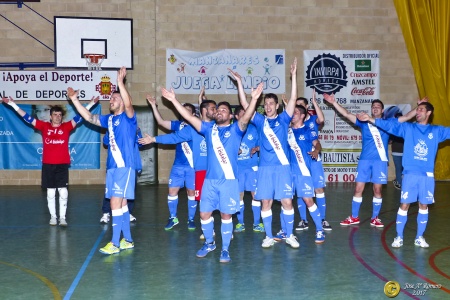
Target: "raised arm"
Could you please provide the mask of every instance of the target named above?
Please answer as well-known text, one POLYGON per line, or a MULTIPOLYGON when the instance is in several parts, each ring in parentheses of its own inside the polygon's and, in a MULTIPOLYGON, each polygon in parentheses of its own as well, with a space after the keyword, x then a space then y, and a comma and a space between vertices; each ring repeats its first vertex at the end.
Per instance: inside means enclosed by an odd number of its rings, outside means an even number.
POLYGON ((336 102, 334 94, 331 94, 331 95, 324 93, 326 94, 323 94, 325 100, 334 107, 336 111, 340 113, 340 114, 351 122, 356 124, 357 116, 349 112, 344 108, 341 106, 336 102))
MULTIPOLYGON (((95 97, 93 96, 90 102, 86 105, 86 109, 89 110, 98 103, 99 99, 99 96, 95 97)), ((75 126, 83 121, 83 119, 78 113, 71 121, 73 127, 75 127, 75 126)))
POLYGON ((99 119, 99 115, 93 114, 85 107, 81 104, 78 98, 78 90, 75 91, 73 88, 69 87, 67 90, 67 96, 72 102, 79 114, 87 121, 95 125, 100 126, 101 126, 99 119))
POLYGON ((25 121, 33 126, 37 125, 36 124, 36 120, 31 116, 23 110, 17 106, 12 97, 4 97, 0 100, 4 103, 8 105, 14 109, 25 121))
POLYGON ((168 130, 172 129, 171 128, 171 122, 172 121, 163 119, 157 107, 156 100, 155 96, 147 95, 146 99, 152 108, 153 112, 153 114, 158 124, 159 125, 168 130))
POLYGON ((314 87, 313 92, 312 101, 314 108, 316 112, 317 117, 316 122, 318 125, 322 125, 324 122, 325 121, 323 112, 319 105, 317 104, 316 99, 316 92, 314 87))
POLYGON ((176 98, 176 96, 172 88, 171 89, 170 91, 166 90, 165 88, 161 87, 162 96, 166 98, 168 100, 173 103, 173 104, 176 109, 185 120, 189 123, 198 131, 200 131, 202 122, 200 119, 195 116, 180 103, 176 98))
POLYGON ((202 86, 202 87, 198 96, 198 105, 200 106, 204 100, 208 100, 207 99, 205 92, 205 86, 202 86))
POLYGON ((120 93, 121 96, 124 104, 125 112, 130 119, 134 116, 134 109, 132 105, 132 100, 126 88, 124 81, 127 72, 125 67, 123 67, 118 71, 117 76, 117 82, 120 93))
POLYGON ((244 115, 240 118, 238 122, 239 128, 244 132, 247 128, 248 124, 250 120, 254 114, 255 113, 256 105, 261 94, 263 89, 263 83, 261 82, 254 91, 253 88, 251 94, 252 98, 250 102, 250 103, 245 111, 244 115))
POLYGON ((235 72, 228 68, 228 70, 237 84, 239 99, 241 105, 246 111, 249 104, 247 100, 246 96, 242 83, 242 78, 239 73, 235 72))
POLYGON ((288 115, 292 117, 293 115, 296 103, 297 95, 297 80, 296 76, 297 68, 297 58, 293 58, 295 59, 291 65, 291 71, 290 69, 291 77, 291 93, 290 98, 285 110, 288 115))
MULTIPOLYGON (((417 107, 416 107, 409 112, 403 116, 398 117, 398 121, 401 123, 406 122, 415 117, 416 113, 416 111, 417 107)), ((423 99, 418 100, 417 105, 422 104, 420 103, 428 102, 428 97, 424 97, 423 99)))

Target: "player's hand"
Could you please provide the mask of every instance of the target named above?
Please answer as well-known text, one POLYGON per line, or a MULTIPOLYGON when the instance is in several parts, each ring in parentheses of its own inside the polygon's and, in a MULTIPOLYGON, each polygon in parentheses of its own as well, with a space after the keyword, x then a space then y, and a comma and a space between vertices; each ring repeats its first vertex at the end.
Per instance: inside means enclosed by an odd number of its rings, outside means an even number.
POLYGON ((336 102, 334 94, 329 95, 329 94, 324 93, 323 96, 324 96, 324 100, 331 104, 335 103, 336 102))
POLYGON ((152 106, 155 105, 156 107, 156 98, 154 96, 147 94, 146 98, 148 103, 152 106))
POLYGON ((146 133, 144 134, 145 136, 143 137, 138 139, 138 143, 142 145, 146 145, 148 144, 155 143, 156 141, 155 137, 150 136, 150 135, 146 133))
POLYGON ((176 96, 172 87, 170 91, 169 91, 163 87, 161 87, 162 96, 171 102, 175 101, 176 100, 176 96))
POLYGON ((76 90, 72 89, 74 88, 68 87, 67 92, 67 96, 70 100, 75 101, 79 100, 78 99, 78 92, 80 91, 76 90))

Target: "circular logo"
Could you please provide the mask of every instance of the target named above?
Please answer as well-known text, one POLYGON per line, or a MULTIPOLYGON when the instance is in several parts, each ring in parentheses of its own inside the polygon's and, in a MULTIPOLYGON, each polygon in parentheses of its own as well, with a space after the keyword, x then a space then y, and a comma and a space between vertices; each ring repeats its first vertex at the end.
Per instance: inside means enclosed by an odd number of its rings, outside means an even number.
POLYGON ((340 59, 334 55, 324 53, 314 58, 307 67, 306 76, 306 86, 309 87, 315 88, 317 93, 321 94, 328 93, 326 94, 336 93, 340 91, 342 87, 347 86, 347 74, 346 67, 340 59))
POLYGON ((400 292, 400 285, 398 282, 394 281, 389 281, 385 284, 384 288, 384 292, 387 297, 392 298, 396 297, 400 292))

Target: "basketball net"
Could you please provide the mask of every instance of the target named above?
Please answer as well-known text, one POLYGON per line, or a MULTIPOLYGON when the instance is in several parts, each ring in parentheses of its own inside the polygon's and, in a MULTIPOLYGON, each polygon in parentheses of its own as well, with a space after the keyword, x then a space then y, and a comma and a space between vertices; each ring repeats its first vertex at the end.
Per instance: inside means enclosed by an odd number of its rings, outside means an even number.
POLYGON ((101 70, 101 63, 103 62, 105 55, 101 54, 84 54, 85 60, 86 58, 86 63, 88 67, 88 70, 94 70, 98 71, 101 70))

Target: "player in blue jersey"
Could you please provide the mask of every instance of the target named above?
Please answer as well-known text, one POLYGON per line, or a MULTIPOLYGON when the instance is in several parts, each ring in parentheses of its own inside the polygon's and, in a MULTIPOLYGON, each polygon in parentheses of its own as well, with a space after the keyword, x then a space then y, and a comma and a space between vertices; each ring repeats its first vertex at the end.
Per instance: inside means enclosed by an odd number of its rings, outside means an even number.
POLYGON ((311 171, 312 162, 318 158, 321 148, 320 142, 318 140, 317 134, 306 125, 304 121, 308 114, 306 108, 301 105, 296 105, 291 123, 291 127, 288 134, 288 142, 290 146, 290 163, 294 186, 298 198, 297 202, 303 202, 309 209, 313 220, 317 229, 315 243, 320 244, 324 242, 325 238, 323 231, 323 226, 322 217, 320 211, 315 205, 312 197, 314 196, 314 183, 311 171))
MULTIPOLYGON (((169 177, 168 206, 170 216, 164 230, 170 230, 175 226, 179 224, 177 213, 178 201, 178 193, 181 188, 186 187, 188 202, 188 230, 195 230, 196 226, 194 220, 197 206, 197 202, 195 200, 195 190, 194 186, 195 180, 194 162, 193 160, 192 141, 177 143, 176 145, 174 162, 169 177)), ((165 120, 161 115, 157 107, 156 100, 153 96, 147 94, 147 100, 152 108, 154 116, 159 126, 171 131, 176 132, 190 125, 183 121, 175 121, 165 120)), ((186 103, 182 105, 191 112, 191 115, 195 115, 195 108, 191 103, 186 103)))
POLYGON ((222 238, 222 249, 220 257, 220 262, 226 263, 231 261, 228 250, 233 230, 232 215, 239 210, 239 195, 238 184, 236 176, 237 172, 237 159, 240 143, 246 129, 251 116, 255 112, 256 103, 263 89, 262 83, 252 93, 252 99, 246 112, 239 122, 231 124, 232 114, 231 107, 228 102, 222 102, 218 104, 217 111, 214 117, 216 123, 210 122, 202 122, 198 118, 191 116, 188 112, 177 100, 174 92, 161 88, 162 94, 165 98, 172 102, 177 110, 199 133, 203 134, 207 142, 208 162, 206 176, 202 191, 200 206, 200 215, 203 232, 206 240, 203 246, 197 253, 197 257, 204 257, 216 248, 213 233, 214 221, 211 213, 216 209, 220 211, 222 220, 221 230, 222 238))
MULTIPOLYGON (((256 187, 256 181, 258 166, 258 156, 257 152, 259 149, 259 136, 255 126, 252 124, 248 124, 247 130, 241 142, 238 159, 238 177, 240 196, 240 210, 237 214, 238 223, 235 228, 235 232, 240 232, 245 231, 244 214, 245 210, 244 199, 244 191, 250 191, 252 196, 253 226, 253 231, 258 232, 264 232, 264 226, 261 222, 260 213, 261 215, 261 202, 254 200, 254 195, 256 187)), ((235 107, 234 116, 238 122, 245 112, 242 106, 235 107)))
MULTIPOLYGON (((357 168, 356 183, 355 191, 352 202, 352 214, 339 224, 346 226, 360 223, 359 215, 359 211, 362 201, 362 195, 366 182, 372 182, 374 195, 373 200, 373 210, 370 225, 379 228, 385 227, 378 216, 381 208, 382 200, 382 185, 387 183, 387 169, 388 157, 387 150, 389 135, 386 131, 378 128, 367 122, 362 122, 357 119, 356 115, 349 112, 337 103, 334 95, 324 94, 324 99, 330 104, 344 117, 357 126, 361 128, 362 138, 362 149, 357 168)), ((371 114, 374 119, 379 119, 383 116, 384 104, 377 99, 372 101, 371 108, 371 114)), ((404 116, 399 117, 399 122, 404 122, 410 119, 414 115, 415 109, 404 116)))
MULTIPOLYGON (((290 175, 289 154, 289 145, 287 139, 288 130, 291 119, 294 112, 297 89, 296 73, 297 67, 297 59, 295 58, 290 70, 292 82, 291 96, 285 110, 279 116, 277 111, 279 107, 278 98, 275 94, 269 93, 264 96, 264 105, 265 117, 257 112, 253 115, 252 122, 257 128, 260 140, 260 153, 255 200, 262 201, 262 210, 261 214, 266 233, 266 237, 263 241, 262 248, 268 248, 273 246, 275 242, 272 230, 272 204, 274 199, 281 201, 282 208, 281 221, 286 224, 285 240, 287 244, 294 248, 298 248, 299 244, 296 237, 293 234, 294 210, 292 204, 293 190, 292 183, 292 179, 290 175)), ((246 108, 248 104, 244 96, 240 94, 240 101, 242 106, 246 108)))
POLYGON ((357 115, 361 121, 368 121, 392 134, 404 138, 404 149, 402 161, 403 169, 403 183, 401 189, 400 207, 397 214, 396 225, 397 236, 391 246, 397 249, 403 245, 403 233, 407 220, 407 215, 410 204, 419 201, 419 206, 417 220, 417 232, 414 243, 417 246, 428 249, 429 245, 425 240, 423 236, 428 222, 428 205, 434 204, 434 190, 435 186, 434 173, 435 160, 439 145, 443 141, 450 139, 450 127, 446 127, 428 124, 434 110, 433 105, 427 102, 421 102, 416 109, 416 123, 401 123, 396 118, 385 120, 371 118, 366 114, 357 115))
POLYGON ((110 137, 107 160, 106 191, 104 196, 110 199, 112 214, 112 226, 113 232, 111 241, 104 247, 100 249, 100 252, 106 254, 113 254, 118 253, 122 250, 134 248, 134 244, 130 230, 130 218, 126 198, 134 199, 136 164, 137 160, 135 156, 137 153, 135 140, 137 129, 137 119, 132 104, 132 100, 125 86, 124 81, 126 74, 126 68, 122 67, 117 74, 117 84, 120 92, 115 91, 111 96, 110 103, 110 108, 111 114, 105 115, 93 115, 84 107, 81 104, 77 97, 79 92, 69 87, 67 91, 67 95, 73 103, 75 107, 83 118, 93 124, 107 129, 110 137), (120 238, 123 232, 123 239, 120 238))
MULTIPOLYGON (((346 226, 360 223, 359 211, 362 201, 362 195, 366 182, 373 182, 373 210, 370 225, 379 228, 385 227, 378 216, 381 208, 382 200, 382 185, 387 183, 388 155, 387 155, 389 135, 386 131, 380 129, 367 122, 361 122, 357 119, 356 115, 351 113, 337 103, 333 94, 332 95, 324 94, 324 99, 335 108, 337 112, 361 129, 362 139, 362 149, 357 168, 356 185, 352 203, 352 214, 339 224, 346 226)), ((379 100, 373 100, 371 106, 371 113, 373 118, 381 118, 384 110, 384 104, 379 100)))
MULTIPOLYGON (((326 185, 325 180, 325 176, 322 162, 321 153, 319 152, 317 159, 312 160, 310 170, 314 185, 314 191, 318 208, 319 208, 320 214, 322 218, 322 226, 324 230, 329 231, 333 229, 326 219, 326 201, 324 188, 326 185)), ((303 123, 312 131, 314 135, 318 137, 319 128, 324 124, 324 115, 320 107, 317 103, 315 95, 315 88, 313 92, 312 102, 316 113, 315 115, 308 113, 303 123)), ((298 204, 301 220, 296 230, 303 230, 308 228, 308 223, 306 217, 306 208, 303 202, 299 200, 298 204)), ((302 96, 296 99, 296 105, 301 105, 308 109, 308 100, 302 96)))

